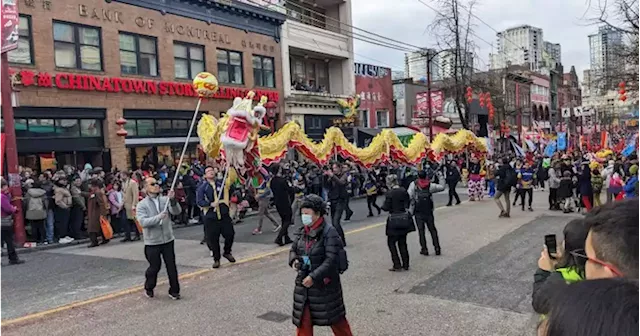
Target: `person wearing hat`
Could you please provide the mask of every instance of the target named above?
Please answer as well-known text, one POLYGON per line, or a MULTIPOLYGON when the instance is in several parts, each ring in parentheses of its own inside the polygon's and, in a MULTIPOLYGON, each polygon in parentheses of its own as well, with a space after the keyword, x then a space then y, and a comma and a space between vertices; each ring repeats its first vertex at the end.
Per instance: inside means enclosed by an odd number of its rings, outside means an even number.
POLYGON ((353 335, 346 317, 346 311, 343 298, 340 273, 345 270, 340 268, 340 261, 344 246, 337 230, 327 222, 324 217, 327 206, 320 196, 312 194, 304 197, 301 203, 301 220, 303 225, 297 232, 290 251, 288 265, 298 272, 295 281, 292 320, 297 329, 296 335, 304 336, 313 334, 313 326, 330 326, 334 335, 347 336, 353 335))

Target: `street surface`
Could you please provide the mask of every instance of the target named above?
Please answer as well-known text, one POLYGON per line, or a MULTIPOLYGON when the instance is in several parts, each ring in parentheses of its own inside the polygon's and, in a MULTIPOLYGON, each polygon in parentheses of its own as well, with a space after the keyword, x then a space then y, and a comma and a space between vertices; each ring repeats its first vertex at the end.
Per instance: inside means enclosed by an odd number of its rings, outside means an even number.
MULTIPOLYGON (((181 281, 182 301, 173 301, 166 295, 167 285, 161 281, 154 299, 143 297, 141 288, 147 263, 142 252, 142 243, 114 243, 93 249, 81 245, 24 254, 25 264, 18 266, 2 266, 2 331, 4 335, 84 335, 88 334, 103 335, 291 335, 295 329, 290 319, 295 272, 287 266, 288 248, 279 248, 272 242, 276 235, 270 232, 271 223, 265 222, 262 236, 250 235, 256 221, 254 216, 236 227, 236 240, 233 251, 238 263, 230 267, 223 258, 223 268, 211 270, 212 260, 205 246, 199 244, 203 234, 201 225, 176 230, 176 252, 181 281)), ((435 215, 443 252, 442 256, 420 256, 417 233, 410 234, 411 271, 399 273, 387 272, 391 265, 384 232, 384 216, 368 218, 365 199, 352 201, 353 221, 343 224, 348 233, 350 269, 342 276, 348 318, 355 335, 534 335, 536 318, 529 307, 533 274, 545 234, 554 233, 560 235, 565 224, 575 216, 546 211, 546 193, 534 192, 534 212, 523 212, 516 206, 510 219, 497 219, 498 210, 493 201, 468 202, 452 207, 441 207, 447 202, 447 193, 435 194, 437 210, 435 215)), ((329 328, 316 328, 316 335, 331 335, 329 328)))

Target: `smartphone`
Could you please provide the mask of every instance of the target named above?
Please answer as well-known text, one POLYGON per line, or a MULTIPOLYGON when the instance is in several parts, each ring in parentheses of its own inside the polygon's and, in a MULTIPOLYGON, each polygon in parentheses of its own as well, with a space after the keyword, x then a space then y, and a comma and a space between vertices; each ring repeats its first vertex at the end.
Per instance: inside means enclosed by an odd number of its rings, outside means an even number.
POLYGON ((544 239, 545 243, 545 245, 549 254, 550 258, 555 259, 554 255, 557 254, 557 242, 555 233, 550 235, 545 235, 544 239))

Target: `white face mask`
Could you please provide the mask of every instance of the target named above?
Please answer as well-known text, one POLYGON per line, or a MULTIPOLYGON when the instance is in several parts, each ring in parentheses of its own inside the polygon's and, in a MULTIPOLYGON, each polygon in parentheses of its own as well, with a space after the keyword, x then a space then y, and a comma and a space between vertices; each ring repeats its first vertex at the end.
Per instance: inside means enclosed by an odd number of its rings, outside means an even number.
POLYGON ((308 226, 312 224, 313 222, 312 216, 308 214, 302 214, 301 216, 301 220, 303 224, 303 225, 308 226))

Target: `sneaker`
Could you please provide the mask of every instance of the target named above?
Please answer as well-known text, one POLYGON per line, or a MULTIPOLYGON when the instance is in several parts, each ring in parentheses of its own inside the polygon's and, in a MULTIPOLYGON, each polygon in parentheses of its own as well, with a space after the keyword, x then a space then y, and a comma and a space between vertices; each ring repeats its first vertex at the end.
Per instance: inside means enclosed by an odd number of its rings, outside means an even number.
POLYGON ((223 257, 227 259, 229 262, 234 263, 236 262, 236 260, 231 253, 227 253, 229 254, 223 254, 223 257))
POLYGON ((9 263, 11 265, 15 265, 22 264, 26 261, 20 259, 16 259, 14 260, 10 260, 9 263))
POLYGON ((276 225, 278 226, 274 227, 273 232, 276 233, 274 232, 279 232, 281 228, 281 225, 276 225))
POLYGON ((530 207, 527 209, 531 212, 533 212, 534 211, 532 207, 530 207))
POLYGON ((352 221, 349 219, 344 219, 343 222, 346 223, 348 223, 352 221))
POLYGON ((181 298, 181 297, 179 293, 174 293, 176 294, 169 293, 169 297, 174 300, 180 300, 181 298))
POLYGON ((262 234, 262 231, 256 228, 256 230, 255 228, 252 232, 252 235, 258 235, 262 234))
POLYGON ((220 267, 220 262, 219 260, 215 260, 212 266, 212 268, 216 269, 220 267))
POLYGON ((66 244, 70 242, 67 237, 62 237, 64 238, 60 238, 59 241, 60 244, 66 244))
POLYGON ((424 249, 426 250, 421 250, 420 253, 421 255, 428 256, 429 254, 428 250, 424 249))
POLYGON ((198 219, 194 218, 191 219, 187 222, 190 224, 194 224, 198 223, 198 219))
POLYGON ((149 298, 153 298, 154 296, 154 291, 152 290, 145 290, 145 296, 149 298))
POLYGON ((441 250, 440 248, 436 248, 435 251, 436 256, 440 256, 441 254, 441 250))

